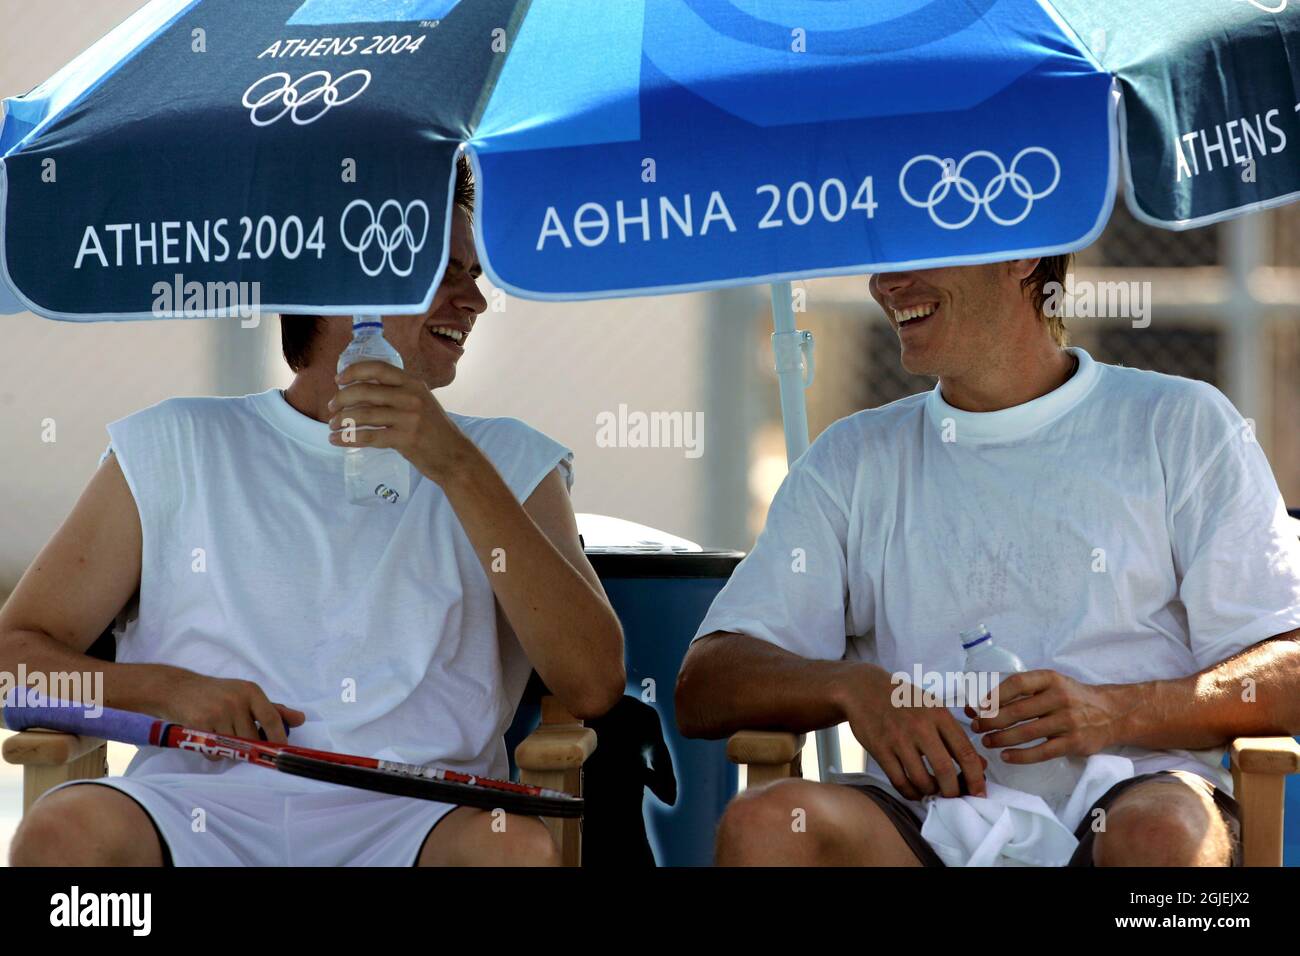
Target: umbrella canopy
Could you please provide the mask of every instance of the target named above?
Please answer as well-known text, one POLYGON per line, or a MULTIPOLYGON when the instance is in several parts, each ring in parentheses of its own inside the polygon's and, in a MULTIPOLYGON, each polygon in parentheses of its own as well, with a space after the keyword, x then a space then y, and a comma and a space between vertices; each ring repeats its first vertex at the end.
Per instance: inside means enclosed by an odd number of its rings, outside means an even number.
POLYGON ((1127 0, 618 0, 155 0, 54 78, 8 105, 0 140, 0 298, 61 320, 155 317, 158 282, 256 282, 266 311, 401 312, 427 308, 445 266, 455 155, 467 148, 478 169, 477 243, 484 268, 496 286, 529 298, 608 297, 1056 253, 1087 246, 1106 224, 1122 170, 1136 215, 1176 229, 1291 200, 1300 192, 1298 94, 1300 3, 1277 0, 1173 0, 1156 6, 1127 0))

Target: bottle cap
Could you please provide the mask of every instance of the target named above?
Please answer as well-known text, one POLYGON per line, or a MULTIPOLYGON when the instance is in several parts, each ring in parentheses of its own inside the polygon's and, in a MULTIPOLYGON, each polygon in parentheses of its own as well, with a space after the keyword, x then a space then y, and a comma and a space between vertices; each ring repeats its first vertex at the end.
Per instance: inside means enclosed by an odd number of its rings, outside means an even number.
POLYGON ((977 626, 963 631, 959 634, 959 639, 963 650, 968 650, 982 643, 991 639, 991 634, 985 625, 981 623, 977 626))

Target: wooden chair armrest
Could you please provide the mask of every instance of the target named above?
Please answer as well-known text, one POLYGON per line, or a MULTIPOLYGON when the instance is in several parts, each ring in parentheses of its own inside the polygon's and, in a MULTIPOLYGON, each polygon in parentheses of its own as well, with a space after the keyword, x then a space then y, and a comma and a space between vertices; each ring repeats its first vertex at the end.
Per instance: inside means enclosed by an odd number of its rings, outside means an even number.
MULTIPOLYGON (((597 743, 595 731, 583 726, 582 722, 567 711, 555 697, 549 695, 542 698, 540 720, 538 727, 515 748, 515 762, 522 771, 552 773, 564 771, 579 771, 587 759, 595 750, 597 743)), ((579 792, 574 789, 567 792, 575 793, 579 792)))
POLYGON ((93 737, 73 735, 54 731, 32 729, 16 733, 5 739, 1 748, 5 762, 26 767, 32 766, 53 767, 67 765, 88 754, 105 744, 103 739, 93 737))
MULTIPOLYGON (((519 768, 521 782, 582 796, 582 766, 598 746, 596 733, 567 711, 554 697, 546 696, 541 700, 541 718, 538 727, 515 748, 515 761, 519 768)), ((564 866, 575 867, 581 865, 581 819, 542 818, 559 849, 564 866)))
POLYGON ((744 730, 731 735, 727 744, 727 756, 732 762, 746 765, 746 787, 753 788, 784 779, 802 777, 800 756, 804 745, 805 735, 781 731, 766 731, 744 730))
POLYGON ((540 726, 517 746, 515 753, 516 764, 523 770, 534 771, 563 771, 581 767, 595 750, 597 743, 595 730, 578 725, 569 727, 552 727, 540 726))
POLYGON ((1241 813, 1243 862, 1247 866, 1281 866, 1283 861, 1284 786, 1287 775, 1300 771, 1300 745, 1290 737, 1241 737, 1233 740, 1230 747, 1234 794, 1241 813))
POLYGON ((33 729, 15 733, 4 740, 1 750, 5 762, 23 766, 23 810, 24 814, 46 792, 53 787, 72 780, 95 779, 105 776, 108 771, 106 742, 100 738, 73 735, 47 730, 33 729))
POLYGON ((802 749, 804 737, 790 732, 743 730, 734 734, 727 740, 727 758, 737 764, 770 766, 790 764, 802 749))
POLYGON ((1230 749, 1232 766, 1245 773, 1279 774, 1284 775, 1300 772, 1300 743, 1290 737, 1240 737, 1233 740, 1230 749))

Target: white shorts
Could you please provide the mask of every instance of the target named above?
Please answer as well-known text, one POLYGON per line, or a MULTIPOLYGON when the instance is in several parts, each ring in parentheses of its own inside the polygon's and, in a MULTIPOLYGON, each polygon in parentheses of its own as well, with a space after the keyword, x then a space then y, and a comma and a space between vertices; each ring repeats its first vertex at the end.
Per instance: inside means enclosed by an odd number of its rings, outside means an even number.
POLYGON ((241 766, 233 773, 152 773, 65 782, 54 789, 80 785, 110 786, 130 796, 148 813, 166 845, 175 866, 414 866, 427 835, 454 805, 383 794, 288 777, 262 768, 241 766))

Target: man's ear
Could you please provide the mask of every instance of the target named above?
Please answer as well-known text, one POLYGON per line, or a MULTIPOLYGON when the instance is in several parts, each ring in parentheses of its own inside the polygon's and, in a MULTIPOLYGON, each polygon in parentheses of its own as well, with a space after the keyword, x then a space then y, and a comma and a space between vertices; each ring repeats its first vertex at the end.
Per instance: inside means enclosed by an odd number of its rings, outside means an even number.
POLYGON ((1030 259, 1023 259, 1011 260, 1006 263, 1011 275, 1017 282, 1021 282, 1030 276, 1038 267, 1042 258, 1032 258, 1030 259))

